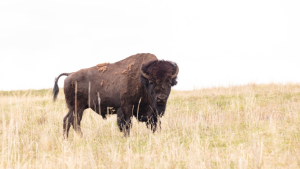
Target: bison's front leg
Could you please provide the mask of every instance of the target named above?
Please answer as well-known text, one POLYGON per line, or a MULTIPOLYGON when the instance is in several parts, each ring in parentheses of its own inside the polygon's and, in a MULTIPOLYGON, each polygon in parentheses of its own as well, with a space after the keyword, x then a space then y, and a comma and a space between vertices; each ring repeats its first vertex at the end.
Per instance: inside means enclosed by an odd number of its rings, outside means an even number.
POLYGON ((131 108, 129 107, 124 107, 126 108, 118 109, 117 112, 117 123, 121 132, 123 131, 125 137, 129 137, 130 135, 130 130, 132 126, 131 121, 132 115, 131 108))
MULTIPOLYGON (((147 128, 150 128, 153 132, 154 134, 157 128, 158 118, 156 115, 152 115, 148 120, 146 123, 147 128)), ((160 125, 160 120, 159 123, 160 125)))

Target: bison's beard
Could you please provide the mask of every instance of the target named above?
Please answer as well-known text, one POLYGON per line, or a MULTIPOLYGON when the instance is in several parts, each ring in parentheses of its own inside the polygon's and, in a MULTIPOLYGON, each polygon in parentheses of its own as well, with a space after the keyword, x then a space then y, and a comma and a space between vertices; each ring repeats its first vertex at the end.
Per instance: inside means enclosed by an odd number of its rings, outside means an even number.
POLYGON ((157 112, 160 117, 162 117, 164 114, 166 107, 166 105, 157 105, 157 112))
POLYGON ((164 114, 166 108, 166 104, 158 104, 154 101, 153 100, 155 99, 153 99, 150 108, 151 106, 152 113, 153 111, 153 116, 157 117, 158 116, 162 117, 164 114))

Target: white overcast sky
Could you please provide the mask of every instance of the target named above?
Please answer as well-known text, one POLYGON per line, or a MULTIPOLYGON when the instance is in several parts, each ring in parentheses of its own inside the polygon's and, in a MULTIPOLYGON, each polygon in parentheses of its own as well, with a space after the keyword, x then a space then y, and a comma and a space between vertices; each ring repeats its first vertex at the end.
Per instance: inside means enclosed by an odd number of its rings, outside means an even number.
MULTIPOLYGON (((49 88, 53 87, 55 77, 64 72, 72 72, 104 62, 115 62, 137 53, 153 53, 160 59, 170 60, 176 62, 180 68, 176 89, 181 90, 222 85, 221 86, 251 83, 290 82, 300 83, 300 0, 278 0, 253 0, 249 1, 237 0, 182 1, 168 0, 141 0, 131 1, 127 0, 117 1, 113 0, 105 1, 84 1, 42 0, 22 1, 0 0, 0 90, 34 89, 49 88)), ((63 77, 59 82, 59 86, 63 87, 63 77)))

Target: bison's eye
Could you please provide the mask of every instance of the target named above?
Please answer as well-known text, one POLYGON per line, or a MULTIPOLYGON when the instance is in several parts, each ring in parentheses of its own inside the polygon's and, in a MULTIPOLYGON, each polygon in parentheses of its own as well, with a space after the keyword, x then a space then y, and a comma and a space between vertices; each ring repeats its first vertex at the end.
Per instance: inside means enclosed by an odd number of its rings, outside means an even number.
POLYGON ((153 86, 154 82, 150 80, 149 80, 149 84, 152 84, 153 86))

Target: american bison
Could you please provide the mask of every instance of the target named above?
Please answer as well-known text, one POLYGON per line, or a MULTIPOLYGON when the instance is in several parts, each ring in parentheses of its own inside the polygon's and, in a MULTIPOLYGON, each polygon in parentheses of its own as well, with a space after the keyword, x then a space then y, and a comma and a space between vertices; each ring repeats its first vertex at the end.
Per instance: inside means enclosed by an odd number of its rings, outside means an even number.
POLYGON ((84 110, 90 108, 99 114, 105 119, 107 114, 117 114, 117 123, 120 130, 126 137, 130 135, 131 121, 132 115, 142 122, 146 122, 147 127, 150 127, 154 133, 157 127, 158 119, 163 116, 166 108, 166 104, 171 90, 171 86, 177 85, 177 76, 179 69, 176 63, 162 60, 158 60, 156 56, 152 54, 137 54, 112 64, 108 63, 99 64, 91 68, 83 69, 73 73, 62 73, 56 78, 53 90, 53 99, 55 100, 59 91, 57 83, 60 77, 64 75, 68 76, 64 82, 64 88, 65 98, 69 111, 63 120, 63 133, 65 138, 68 138, 69 129, 71 125, 79 135, 82 135, 80 124, 84 110))

